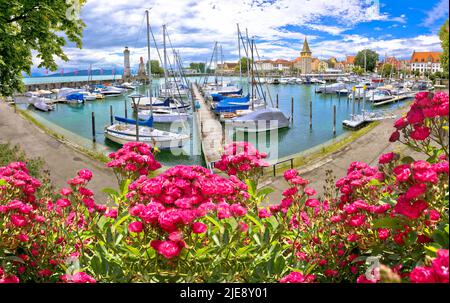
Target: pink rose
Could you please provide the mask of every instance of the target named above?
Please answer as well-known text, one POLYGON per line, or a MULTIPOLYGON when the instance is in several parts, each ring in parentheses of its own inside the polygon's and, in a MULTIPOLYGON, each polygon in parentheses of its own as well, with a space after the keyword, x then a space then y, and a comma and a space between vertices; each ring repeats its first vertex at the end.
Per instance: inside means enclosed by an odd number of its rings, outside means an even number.
POLYGON ((205 223, 198 222, 194 222, 192 226, 192 231, 197 234, 205 233, 207 230, 207 225, 203 224, 205 223))
POLYGON ((130 223, 128 226, 128 230, 129 232, 138 233, 142 232, 143 228, 143 226, 142 222, 138 221, 137 221, 130 223))

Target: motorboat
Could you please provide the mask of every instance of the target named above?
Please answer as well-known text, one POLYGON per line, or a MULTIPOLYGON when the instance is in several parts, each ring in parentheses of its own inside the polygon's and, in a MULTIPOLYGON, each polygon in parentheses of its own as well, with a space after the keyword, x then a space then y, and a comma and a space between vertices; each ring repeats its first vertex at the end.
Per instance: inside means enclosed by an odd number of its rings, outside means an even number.
POLYGON ((105 127, 104 131, 105 137, 112 141, 122 145, 131 142, 135 142, 137 141, 146 143, 162 150, 164 149, 181 148, 190 140, 190 136, 186 134, 180 134, 156 129, 152 127, 153 123, 153 117, 146 121, 136 121, 132 119, 121 118, 116 116, 115 119, 119 122, 105 127), (137 137, 136 131, 138 131, 139 141, 137 137))
POLYGON ((138 87, 134 85, 132 85, 132 84, 128 82, 125 82, 121 84, 116 86, 118 88, 120 88, 130 90, 134 90, 138 87))
POLYGON ((31 100, 36 99, 37 99, 36 101, 32 102, 33 106, 38 110, 46 112, 51 111, 55 109, 53 105, 46 102, 48 100, 47 98, 43 98, 31 97, 31 100))
POLYGON ((82 93, 78 92, 74 92, 74 93, 67 94, 65 98, 67 103, 78 104, 80 104, 84 102, 85 101, 85 97, 82 93))
POLYGON ((253 132, 261 132, 288 127, 290 126, 290 120, 286 117, 284 113, 278 109, 274 108, 263 108, 251 112, 225 121, 226 125, 231 125, 234 129, 242 131, 253 132))
POLYGON ((79 93, 83 95, 85 101, 92 101, 97 99, 97 94, 88 92, 89 91, 80 91, 79 93))
POLYGON ((108 86, 105 88, 101 89, 98 91, 96 91, 96 93, 100 93, 106 97, 115 97, 123 95, 126 90, 112 86, 108 86))
POLYGON ((187 121, 188 117, 189 117, 189 113, 183 112, 179 112, 175 110, 160 108, 155 108, 157 109, 149 110, 143 110, 138 112, 138 118, 141 120, 148 120, 153 113, 153 118, 154 122, 159 123, 167 123, 183 121, 187 121))
POLYGON ((385 101, 393 98, 394 97, 391 92, 390 90, 384 89, 376 89, 374 90, 366 96, 367 100, 373 102, 373 103, 377 103, 385 101))
POLYGON ((325 84, 321 85, 317 87, 316 86, 315 92, 318 93, 336 93, 336 92, 347 88, 347 84, 341 82, 337 82, 339 83, 325 84))

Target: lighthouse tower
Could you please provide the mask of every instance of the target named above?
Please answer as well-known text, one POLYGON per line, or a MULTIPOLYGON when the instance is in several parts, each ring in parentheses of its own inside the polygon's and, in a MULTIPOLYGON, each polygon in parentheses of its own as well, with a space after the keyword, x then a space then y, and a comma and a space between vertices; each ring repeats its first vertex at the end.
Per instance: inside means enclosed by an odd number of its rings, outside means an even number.
POLYGON ((124 81, 128 81, 131 76, 130 61, 130 51, 129 51, 127 46, 126 45, 124 52, 124 70, 123 77, 124 81))

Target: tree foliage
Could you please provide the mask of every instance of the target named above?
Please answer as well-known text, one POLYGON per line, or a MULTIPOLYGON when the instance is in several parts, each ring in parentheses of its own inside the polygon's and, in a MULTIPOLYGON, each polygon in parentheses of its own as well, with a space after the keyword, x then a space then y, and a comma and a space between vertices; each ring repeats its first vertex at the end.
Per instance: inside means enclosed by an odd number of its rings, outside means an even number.
POLYGON ((379 58, 379 56, 375 51, 368 49, 364 49, 366 50, 359 51, 356 56, 355 59, 355 65, 364 68, 366 65, 366 71, 374 71, 375 68, 379 58), (365 59, 366 56, 366 61, 365 59))
POLYGON ((395 72, 394 67, 394 66, 388 63, 386 64, 384 64, 380 72, 381 72, 382 76, 384 77, 388 77, 393 73, 395 72))
MULTIPOLYGON (((164 69, 159 65, 159 61, 157 60, 151 60, 151 70, 152 74, 159 75, 163 75, 164 73, 164 69)), ((148 60, 147 62, 147 72, 148 70, 148 60)))
POLYGON ((355 66, 354 68, 353 66, 352 72, 358 75, 362 75, 364 73, 364 69, 363 68, 359 66, 355 66))
POLYGON ((241 69, 244 74, 247 70, 247 65, 249 69, 251 68, 252 60, 250 58, 244 57, 243 58, 242 57, 236 66, 235 69, 236 72, 239 72, 239 64, 241 64, 241 69))
POLYGON ((197 63, 198 62, 193 62, 191 63, 190 64, 190 69, 196 70, 197 72, 201 73, 205 72, 205 63, 201 62, 197 63))
POLYGON ((79 8, 85 4, 85 0, 72 1, 58 0, 0 0, 0 95, 11 95, 14 91, 23 89, 22 72, 30 74, 34 53, 39 63, 38 67, 46 68, 52 71, 57 70, 56 57, 65 61, 69 59, 63 51, 62 47, 66 45, 67 40, 75 43, 80 49, 82 45, 82 32, 85 25, 78 17, 79 8))
POLYGON ((440 38, 443 51, 443 53, 441 57, 441 66, 443 69, 444 73, 448 74, 449 72, 449 66, 448 62, 449 58, 449 19, 447 19, 443 25, 441 27, 439 33, 439 38, 440 38))

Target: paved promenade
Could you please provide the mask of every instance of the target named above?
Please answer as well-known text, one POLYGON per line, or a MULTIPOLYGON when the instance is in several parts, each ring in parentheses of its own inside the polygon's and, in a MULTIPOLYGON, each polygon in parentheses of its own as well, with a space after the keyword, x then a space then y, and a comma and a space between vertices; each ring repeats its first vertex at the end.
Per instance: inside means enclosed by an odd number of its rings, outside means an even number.
POLYGON ((14 113, 14 109, 0 100, 0 142, 4 143, 8 142, 20 145, 28 157, 40 157, 45 160, 45 165, 44 169, 48 169, 51 173, 50 177, 54 185, 58 188, 67 186, 66 181, 75 176, 77 171, 85 168, 91 170, 94 176, 88 187, 93 190, 97 197, 104 197, 101 189, 107 187, 117 188, 117 182, 112 170, 105 167, 105 164, 94 160, 77 151, 55 139, 44 132, 32 123, 24 119, 19 114, 14 113))
MULTIPOLYGON (((332 170, 335 177, 339 178, 345 176, 348 168, 351 162, 356 161, 365 162, 373 166, 377 165, 379 156, 392 151, 401 152, 402 154, 409 155, 417 159, 424 159, 423 155, 413 151, 402 144, 398 143, 393 144, 389 142, 389 138, 394 129, 393 124, 396 119, 388 119, 382 121, 375 127, 366 134, 351 142, 338 151, 310 163, 297 169, 302 177, 311 181, 309 186, 315 188, 319 195, 323 192, 323 187, 325 184, 326 170, 332 170)), ((266 181, 263 185, 270 182, 269 186, 276 190, 268 198, 267 204, 276 204, 281 200, 283 190, 288 189, 288 184, 281 175, 266 181)), ((395 112, 399 117, 408 110, 409 107, 395 112)))

